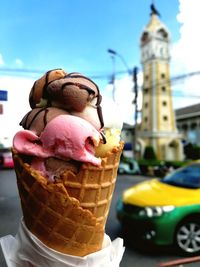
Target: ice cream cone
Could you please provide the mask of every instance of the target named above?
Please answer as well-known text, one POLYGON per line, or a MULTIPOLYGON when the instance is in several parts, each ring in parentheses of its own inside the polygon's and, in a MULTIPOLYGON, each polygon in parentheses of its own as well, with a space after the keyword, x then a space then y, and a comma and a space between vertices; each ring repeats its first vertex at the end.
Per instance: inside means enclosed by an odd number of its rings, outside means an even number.
POLYGON ((95 217, 99 223, 106 225, 105 224, 109 210, 110 204, 115 186, 116 179, 119 162, 123 146, 122 142, 119 147, 114 147, 112 151, 108 152, 105 158, 102 159, 101 167, 96 167, 91 164, 84 164, 80 172, 76 175, 70 172, 65 173, 63 176, 64 185, 70 197, 76 198, 79 202, 82 208, 89 210, 95 217))
POLYGON ((122 142, 119 147, 115 147, 112 151, 108 153, 106 157, 102 159, 102 163, 100 167, 96 167, 91 164, 83 164, 78 174, 74 174, 70 171, 63 174, 63 181, 55 183, 48 183, 47 179, 31 168, 29 164, 24 162, 23 158, 13 150, 13 156, 19 192, 23 213, 25 223, 28 229, 44 243, 49 247, 60 252, 77 256, 84 256, 101 249, 104 235, 105 225, 110 205, 115 184, 120 157, 123 147, 122 142))

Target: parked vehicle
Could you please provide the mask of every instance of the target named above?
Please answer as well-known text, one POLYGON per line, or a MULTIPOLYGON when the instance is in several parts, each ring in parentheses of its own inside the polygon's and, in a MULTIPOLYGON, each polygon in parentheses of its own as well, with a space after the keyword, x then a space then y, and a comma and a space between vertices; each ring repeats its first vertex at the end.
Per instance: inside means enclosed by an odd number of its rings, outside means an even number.
POLYGON ((9 168, 13 168, 14 166, 13 158, 12 157, 12 153, 10 148, 0 148, 0 169, 9 168))
POLYGON ((118 172, 120 174, 138 174, 140 173, 140 169, 138 164, 137 161, 132 158, 127 158, 126 161, 121 160, 119 165, 118 172))
POLYGON ((187 165, 187 166, 180 168, 161 179, 160 178, 152 179, 146 181, 138 184, 124 191, 122 197, 118 200, 117 209, 117 216, 121 223, 125 232, 128 233, 127 235, 135 240, 156 245, 173 245, 182 253, 190 255, 200 254, 200 161, 196 161, 187 165))

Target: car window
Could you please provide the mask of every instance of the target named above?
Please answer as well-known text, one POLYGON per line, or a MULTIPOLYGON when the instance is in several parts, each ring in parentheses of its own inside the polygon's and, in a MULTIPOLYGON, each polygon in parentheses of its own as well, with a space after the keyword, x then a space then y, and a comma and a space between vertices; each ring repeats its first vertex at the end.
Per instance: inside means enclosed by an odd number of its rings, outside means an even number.
POLYGON ((200 164, 192 164, 192 165, 179 169, 171 174, 167 175, 162 181, 164 183, 170 184, 176 186, 188 188, 200 188, 200 164))

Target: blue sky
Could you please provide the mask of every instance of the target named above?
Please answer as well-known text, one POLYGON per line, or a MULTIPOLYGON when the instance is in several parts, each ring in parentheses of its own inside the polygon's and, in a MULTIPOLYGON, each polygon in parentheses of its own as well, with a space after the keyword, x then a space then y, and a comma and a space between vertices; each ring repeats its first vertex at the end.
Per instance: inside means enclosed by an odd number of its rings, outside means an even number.
MULTIPOLYGON (((22 117, 29 111, 28 96, 31 88, 35 80, 40 77, 48 70, 61 67, 68 72, 78 71, 90 77, 98 84, 103 95, 112 96, 112 86, 108 84, 111 78, 113 67, 111 56, 107 53, 108 48, 113 49, 125 59, 130 69, 137 65, 139 69, 139 85, 142 86, 142 67, 140 63, 140 49, 139 44, 141 33, 150 20, 150 8, 151 0, 78 0, 74 1, 66 0, 8 0, 1 2, 0 15, 0 90, 8 90, 8 101, 3 103, 3 115, 0 113, 0 137, 14 134, 22 117), (22 70, 36 70, 36 73, 24 73, 22 70), (8 68, 19 70, 14 72, 4 71, 8 68), (13 122, 7 127, 9 121, 13 122)), ((200 44, 199 35, 200 15, 199 17, 200 1, 194 0, 154 0, 154 4, 161 15, 160 19, 166 26, 171 34, 171 78, 181 75, 200 70, 200 55, 199 50, 200 44)), ((116 57, 115 66, 116 72, 125 71, 122 75, 116 75, 116 87, 117 103, 122 111, 125 122, 134 124, 134 107, 132 103, 134 96, 132 89, 133 85, 120 58, 116 57)), ((200 82, 200 74, 190 78, 178 80, 172 84, 172 90, 174 109, 200 102, 199 86, 200 82)), ((140 105, 142 100, 140 90, 138 99, 140 105)))
MULTIPOLYGON (((0 17, 0 51, 5 65, 1 67, 20 67, 37 70, 48 70, 53 68, 62 67, 67 71, 79 71, 92 76, 103 75, 102 79, 96 82, 103 84, 108 83, 108 77, 112 71, 112 63, 110 57, 107 52, 107 48, 112 48, 123 56, 131 68, 135 65, 140 67, 139 50, 139 40, 141 32, 144 27, 148 22, 150 17, 150 8, 151 0, 103 0, 99 1, 91 0, 79 0, 75 1, 65 0, 33 0, 29 1, 25 0, 9 0, 1 2, 0 17)), ((180 26, 176 19, 179 4, 178 0, 169 1, 167 0, 158 0, 154 3, 161 14, 161 18, 170 30, 173 36, 173 40, 178 39, 180 26)), ((125 70, 119 59, 116 63, 116 70, 125 70)))

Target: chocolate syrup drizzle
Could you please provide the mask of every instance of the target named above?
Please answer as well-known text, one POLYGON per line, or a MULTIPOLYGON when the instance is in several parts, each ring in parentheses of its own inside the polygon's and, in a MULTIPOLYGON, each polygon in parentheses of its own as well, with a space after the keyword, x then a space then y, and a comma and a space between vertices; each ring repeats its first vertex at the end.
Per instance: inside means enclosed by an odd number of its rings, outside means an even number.
MULTIPOLYGON (((31 110, 26 116, 20 123, 25 129, 30 129, 31 126, 34 121, 40 112, 45 111, 45 113, 43 119, 44 126, 46 126, 47 122, 48 107, 52 106, 51 102, 51 98, 49 95, 48 90, 48 86, 56 80, 54 80, 53 80, 49 82, 49 76, 52 71, 59 70, 63 70, 59 68, 58 69, 54 69, 47 72, 45 76, 45 81, 44 85, 42 89, 42 98, 47 99, 47 107, 40 109, 33 117, 29 124, 30 125, 27 125, 29 116, 31 112, 31 110), (25 118, 25 123, 24 121, 25 118)), ((89 81, 93 84, 94 84, 97 90, 97 103, 96 101, 97 112, 101 126, 102 129, 104 127, 104 123, 101 105, 102 97, 99 90, 98 86, 90 79, 89 78, 75 72, 72 72, 62 77, 55 79, 57 80, 71 78, 77 79, 78 78, 85 79, 89 81)), ((74 85, 81 89, 82 89, 87 91, 89 95, 94 95, 95 97, 95 91, 89 87, 79 83, 70 81, 65 83, 61 86, 61 90, 63 91, 65 87, 66 86, 70 85, 74 85)), ((30 97, 30 104, 32 108, 32 102, 34 102, 33 98, 34 92, 36 88, 37 81, 36 81, 33 86, 30 97)), ((104 143, 106 143, 106 139, 103 133, 102 134, 102 138, 104 143)))
POLYGON ((47 116, 49 111, 48 108, 43 108, 39 110, 38 109, 38 113, 37 111, 28 125, 28 121, 29 117, 31 114, 32 110, 29 112, 28 113, 22 120, 20 123, 20 127, 21 125, 24 129, 28 129, 29 130, 34 121, 40 113, 44 111, 43 121, 44 125, 44 128, 47 124, 47 116))
MULTIPOLYGON (((68 78, 80 78, 85 79, 89 81, 93 84, 94 84, 97 89, 97 104, 96 102, 97 111, 100 123, 102 129, 104 126, 104 122, 103 118, 102 109, 100 105, 102 100, 102 97, 99 90, 98 86, 90 79, 89 78, 82 75, 78 74, 74 72, 68 74, 64 77, 61 79, 68 78)), ((95 94, 94 90, 84 85, 77 83, 73 83, 73 82, 71 83, 77 86, 81 89, 82 89, 86 90, 89 94, 95 94)), ((67 83, 61 88, 63 89, 66 84, 67 86, 67 83)))

